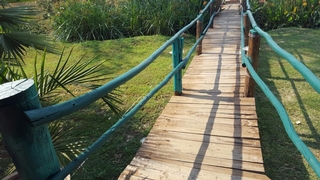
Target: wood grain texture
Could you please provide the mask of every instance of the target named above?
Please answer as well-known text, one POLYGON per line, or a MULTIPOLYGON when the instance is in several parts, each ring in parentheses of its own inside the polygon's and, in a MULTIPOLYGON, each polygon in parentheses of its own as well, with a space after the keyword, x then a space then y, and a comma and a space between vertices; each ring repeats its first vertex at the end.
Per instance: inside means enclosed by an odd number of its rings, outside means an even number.
POLYGON ((173 96, 168 103, 154 125, 148 136, 138 151, 135 157, 119 177, 119 179, 192 179, 202 179, 206 180, 217 179, 269 179, 264 173, 263 159, 262 157, 256 110, 254 98, 247 98, 243 96, 243 87, 246 74, 245 69, 241 67, 240 50, 240 21, 238 13, 238 4, 226 4, 224 9, 214 21, 214 28, 208 31, 203 41, 202 54, 194 57, 183 78, 183 96, 173 96))

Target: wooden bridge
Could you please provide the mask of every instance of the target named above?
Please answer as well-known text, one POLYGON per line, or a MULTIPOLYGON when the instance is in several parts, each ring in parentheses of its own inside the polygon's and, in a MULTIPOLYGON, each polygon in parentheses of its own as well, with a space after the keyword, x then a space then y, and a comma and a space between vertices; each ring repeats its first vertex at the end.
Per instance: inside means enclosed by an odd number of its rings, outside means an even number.
POLYGON ((153 128, 132 161, 120 175, 119 179, 170 179, 174 180, 187 179, 204 179, 208 180, 219 179, 269 179, 264 173, 263 160, 261 150, 255 105, 255 99, 243 97, 243 90, 244 80, 247 75, 245 69, 241 67, 240 48, 240 20, 238 4, 225 4, 220 15, 214 19, 214 28, 208 31, 203 41, 203 54, 195 56, 183 77, 183 96, 173 96, 157 120, 153 128))

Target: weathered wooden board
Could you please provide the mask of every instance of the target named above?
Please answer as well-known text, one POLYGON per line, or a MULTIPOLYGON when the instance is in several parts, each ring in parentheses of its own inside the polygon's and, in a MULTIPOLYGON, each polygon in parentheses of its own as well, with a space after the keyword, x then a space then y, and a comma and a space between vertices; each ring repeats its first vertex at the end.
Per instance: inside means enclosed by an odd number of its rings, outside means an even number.
POLYGON ((168 160, 161 162, 156 159, 150 159, 137 156, 133 159, 132 163, 133 165, 128 167, 125 173, 122 174, 121 179, 125 179, 126 177, 134 176, 138 176, 142 179, 188 179, 201 179, 205 180, 212 179, 268 179, 267 177, 261 174, 248 171, 242 171, 237 169, 215 166, 204 164, 193 163, 181 161, 168 160), (124 174, 129 174, 127 176, 124 174), (137 168, 142 167, 144 168, 137 168))
MULTIPOLYGON (((148 134, 148 139, 153 138, 153 139, 160 138, 165 138, 186 139, 193 141, 201 141, 202 143, 203 139, 207 139, 209 135, 203 135, 200 133, 196 134, 184 133, 175 131, 175 132, 164 130, 153 130, 148 134)), ((240 145, 248 147, 254 147, 258 148, 261 147, 260 142, 259 140, 253 139, 234 138, 232 137, 214 136, 210 136, 210 142, 218 144, 239 145, 240 145)))
MULTIPOLYGON (((174 103, 178 102, 183 103, 195 103, 208 104, 212 105, 213 104, 235 105, 246 106, 255 106, 255 99, 253 98, 246 97, 244 98, 240 97, 235 100, 235 98, 225 98, 227 97, 221 98, 213 98, 215 99, 209 98, 205 98, 201 99, 201 102, 197 101, 194 100, 195 95, 194 95, 187 92, 182 95, 184 96, 173 96, 170 101, 169 103, 174 103), (238 103, 235 103, 236 102, 238 103)), ((200 89, 196 90, 199 91, 203 91, 200 89)))
POLYGON ((168 103, 159 117, 134 158, 118 179, 205 179, 269 179, 264 174, 264 170, 255 103, 255 99, 243 97, 244 80, 247 75, 245 69, 241 67, 240 50, 240 22, 237 4, 226 4, 222 12, 214 21, 214 28, 208 31, 203 41, 202 54, 194 57, 183 77, 182 83, 183 89, 182 96, 173 96, 168 103))
MULTIPOLYGON (((258 162, 245 162, 237 160, 229 159, 224 159, 219 157, 215 157, 207 156, 204 159, 204 156, 193 154, 186 154, 185 158, 182 161, 184 162, 183 166, 191 167, 195 165, 208 165, 212 167, 212 168, 217 167, 222 167, 226 168, 239 169, 244 170, 242 169, 250 170, 255 169, 256 172, 263 172, 263 164, 262 164, 258 162)), ((170 162, 170 163, 175 165, 179 164, 179 159, 176 157, 179 157, 179 152, 170 152, 169 156, 166 151, 152 151, 152 148, 148 150, 147 148, 141 148, 141 150, 138 155, 139 155, 139 158, 143 158, 146 160, 153 160, 157 161, 161 163, 166 163, 170 162), (166 159, 163 161, 158 161, 161 159, 166 159), (168 156, 168 158, 162 158, 165 157, 168 156)))

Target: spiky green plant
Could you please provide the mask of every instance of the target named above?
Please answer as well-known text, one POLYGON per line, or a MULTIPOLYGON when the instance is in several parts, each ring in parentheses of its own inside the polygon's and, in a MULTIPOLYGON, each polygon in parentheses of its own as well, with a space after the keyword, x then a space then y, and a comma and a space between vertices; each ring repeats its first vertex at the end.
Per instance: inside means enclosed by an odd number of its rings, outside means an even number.
MULTIPOLYGON (((46 63, 46 52, 45 50, 41 59, 40 67, 37 67, 37 57, 35 57, 34 70, 34 79, 37 90, 38 88, 39 97, 43 100, 47 97, 56 96, 55 90, 61 88, 70 94, 74 96, 72 92, 68 89, 68 85, 79 85, 91 89, 97 88, 99 85, 93 82, 107 80, 102 77, 106 74, 97 74, 101 69, 102 62, 97 64, 92 64, 94 60, 84 61, 84 56, 74 63, 70 65, 67 65, 71 57, 72 49, 64 60, 64 50, 63 50, 59 59, 53 72, 47 71, 45 67, 46 63)), ((86 145, 84 140, 80 137, 68 139, 68 134, 71 130, 70 126, 66 130, 63 124, 55 121, 48 126, 52 138, 53 144, 61 166, 65 166, 81 152, 86 145)), ((116 91, 110 93, 104 97, 102 99, 113 112, 119 116, 121 111, 119 106, 122 102, 119 95, 116 91)), ((7 76, 9 80, 15 80, 21 77, 28 78, 25 73, 15 69, 16 73, 11 76, 7 76)), ((8 171, 9 173, 14 171, 16 167, 14 167, 8 171)))

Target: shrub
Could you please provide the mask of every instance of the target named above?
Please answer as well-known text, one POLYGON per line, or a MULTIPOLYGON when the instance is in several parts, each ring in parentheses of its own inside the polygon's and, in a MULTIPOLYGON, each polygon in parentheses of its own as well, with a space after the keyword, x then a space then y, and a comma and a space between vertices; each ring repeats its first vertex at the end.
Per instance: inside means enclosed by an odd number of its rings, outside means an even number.
POLYGON ((259 3, 256 1, 252 0, 251 4, 253 7, 254 16, 258 24, 262 29, 267 30, 274 29, 282 27, 299 27, 312 28, 319 27, 320 23, 320 1, 316 0, 274 0, 264 1, 263 3, 259 3))
POLYGON ((107 5, 103 4, 96 3, 91 1, 84 2, 72 1, 67 2, 63 3, 58 7, 58 11, 56 11, 54 19, 53 27, 55 30, 54 37, 59 40, 70 41, 97 40, 112 39, 116 38, 123 37, 122 30, 120 15, 119 14, 112 4, 107 5))
POLYGON ((105 3, 104 1, 95 1, 81 2, 77 1, 63 2, 56 8, 53 25, 55 32, 55 38, 59 40, 70 41, 99 40, 113 39, 121 37, 127 37, 141 35, 152 35, 156 34, 167 35, 172 35, 196 17, 200 10, 205 5, 206 1, 190 0, 191 1, 179 0, 174 1, 168 0, 135 0, 113 1, 110 0, 105 3))

